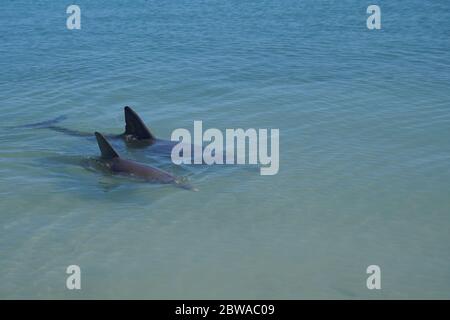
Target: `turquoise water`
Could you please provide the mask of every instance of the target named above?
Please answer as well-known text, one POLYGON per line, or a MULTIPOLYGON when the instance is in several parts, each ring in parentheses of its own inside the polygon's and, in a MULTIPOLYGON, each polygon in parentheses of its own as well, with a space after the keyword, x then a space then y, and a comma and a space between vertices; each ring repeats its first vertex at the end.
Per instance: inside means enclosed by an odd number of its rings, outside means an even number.
POLYGON ((175 1, 75 1, 81 8, 81 30, 66 30, 66 2, 46 1, 3 1, 0 13, 0 94, 1 99, 0 160, 0 298, 405 298, 450 298, 450 87, 450 3, 446 1, 378 1, 382 11, 382 30, 369 31, 366 27, 368 1, 175 1), (122 107, 132 105, 158 137, 169 139, 175 128, 193 128, 193 120, 202 120, 205 128, 280 128, 280 172, 274 176, 260 176, 258 168, 242 166, 201 166, 179 167, 117 141, 113 144, 124 157, 150 164, 187 178, 201 191, 191 192, 169 186, 144 184, 86 169, 82 162, 99 154, 95 140, 75 137, 45 129, 15 127, 67 115, 61 126, 89 132, 122 133, 124 124, 122 107), (66 290, 66 267, 75 263, 81 267, 81 291, 66 290), (373 264, 381 266, 382 290, 366 289, 366 267, 373 264))

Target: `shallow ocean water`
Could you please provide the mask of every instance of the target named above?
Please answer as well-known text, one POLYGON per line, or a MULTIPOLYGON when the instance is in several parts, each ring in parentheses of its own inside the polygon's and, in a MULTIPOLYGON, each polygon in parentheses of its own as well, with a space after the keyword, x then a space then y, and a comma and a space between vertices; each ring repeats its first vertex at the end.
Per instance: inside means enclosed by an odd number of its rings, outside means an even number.
POLYGON ((165 4, 158 1, 75 1, 81 8, 82 30, 66 30, 66 2, 4 1, 0 15, 0 91, 2 119, 0 129, 0 298, 255 298, 450 298, 450 88, 450 3, 446 1, 395 3, 381 0, 382 30, 370 31, 366 28, 366 1, 179 1, 165 4), (45 129, 16 127, 67 115, 61 126, 89 132, 122 133, 124 124, 123 108, 126 104, 133 107, 157 136, 168 139, 175 128, 193 128, 193 120, 202 120, 204 128, 280 128, 280 172, 273 176, 261 176, 253 166, 177 167, 141 150, 128 149, 119 140, 113 144, 123 156, 154 165, 188 178, 200 191, 192 192, 168 186, 150 185, 87 170, 82 161, 99 154, 95 139, 73 137, 45 129), (65 289, 67 265, 80 265, 82 273, 82 289, 76 292, 65 289), (382 290, 366 289, 366 267, 373 264, 381 266, 382 290))

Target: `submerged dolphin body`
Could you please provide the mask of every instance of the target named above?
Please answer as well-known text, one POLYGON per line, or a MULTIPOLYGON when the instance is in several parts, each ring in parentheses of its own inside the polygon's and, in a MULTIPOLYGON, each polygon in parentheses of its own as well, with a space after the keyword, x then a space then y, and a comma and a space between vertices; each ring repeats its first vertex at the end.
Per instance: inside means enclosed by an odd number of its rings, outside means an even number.
POLYGON ((103 135, 96 131, 95 134, 101 153, 100 163, 110 172, 116 174, 123 175, 143 180, 147 182, 166 184, 172 184, 178 187, 194 191, 198 191, 189 184, 183 182, 179 179, 167 172, 156 168, 125 159, 121 158, 109 143, 103 135))
MULTIPOLYGON (((117 139, 124 140, 127 145, 132 148, 148 148, 151 152, 168 157, 170 157, 172 149, 178 142, 156 138, 150 131, 135 111, 130 106, 124 107, 125 123, 125 131, 121 134, 110 134, 104 135, 109 139, 117 139)), ((75 130, 58 125, 58 123, 66 118, 65 116, 61 116, 54 119, 37 123, 29 124, 22 126, 22 128, 35 128, 48 129, 69 135, 69 136, 92 138, 92 133, 75 130)))
MULTIPOLYGON (((157 138, 149 129, 135 111, 129 106, 124 106, 125 124, 125 131, 121 134, 109 134, 103 135, 109 139, 123 140, 128 147, 135 149, 140 149, 145 148, 149 153, 167 158, 171 158, 172 148, 181 142, 177 141, 174 141, 157 138)), ((51 120, 26 125, 22 128, 35 128, 48 129, 76 137, 84 137, 89 139, 92 137, 92 133, 75 130, 60 126, 58 123, 66 118, 64 115, 51 120)), ((194 150, 194 145, 185 143, 185 147, 188 149, 194 150)), ((191 160, 193 161, 195 153, 191 152, 191 160)))

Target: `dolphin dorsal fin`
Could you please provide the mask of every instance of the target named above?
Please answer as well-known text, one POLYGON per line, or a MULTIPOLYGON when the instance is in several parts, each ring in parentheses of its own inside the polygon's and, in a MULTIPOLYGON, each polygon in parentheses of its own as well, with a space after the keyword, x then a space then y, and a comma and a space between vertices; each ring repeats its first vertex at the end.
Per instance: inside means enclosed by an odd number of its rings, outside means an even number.
POLYGON ((138 140, 142 140, 149 139, 154 140, 155 138, 150 132, 144 123, 137 114, 137 113, 128 106, 124 108, 126 127, 125 125, 125 135, 132 135, 138 140))
POLYGON ((95 131, 95 135, 101 152, 101 157, 105 159, 109 159, 118 158, 119 156, 117 153, 106 139, 101 133, 95 131))

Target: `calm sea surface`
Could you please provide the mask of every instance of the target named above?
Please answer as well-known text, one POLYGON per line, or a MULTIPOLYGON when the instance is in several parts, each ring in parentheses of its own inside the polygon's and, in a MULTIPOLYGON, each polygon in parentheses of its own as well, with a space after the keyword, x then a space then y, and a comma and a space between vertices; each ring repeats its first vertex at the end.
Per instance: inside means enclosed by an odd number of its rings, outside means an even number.
POLYGON ((450 1, 378 1, 382 11, 382 30, 369 31, 366 26, 368 1, 75 1, 81 8, 81 30, 66 29, 66 1, 2 1, 0 13, 0 298, 402 298, 450 298, 450 1), (87 132, 122 133, 124 125, 123 105, 133 106, 157 136, 168 139, 175 128, 193 129, 193 120, 202 120, 204 128, 280 128, 280 172, 274 176, 261 176, 255 166, 173 166, 170 161, 126 146, 120 140, 113 143, 122 156, 162 168, 187 179, 201 191, 191 192, 169 186, 144 184, 87 169, 82 163, 100 153, 94 139, 70 136, 52 130, 17 126, 67 115, 61 126, 87 132), (76 263, 82 270, 82 290, 66 290, 66 267, 76 263), (366 289, 366 267, 373 264, 381 266, 382 290, 366 289))

